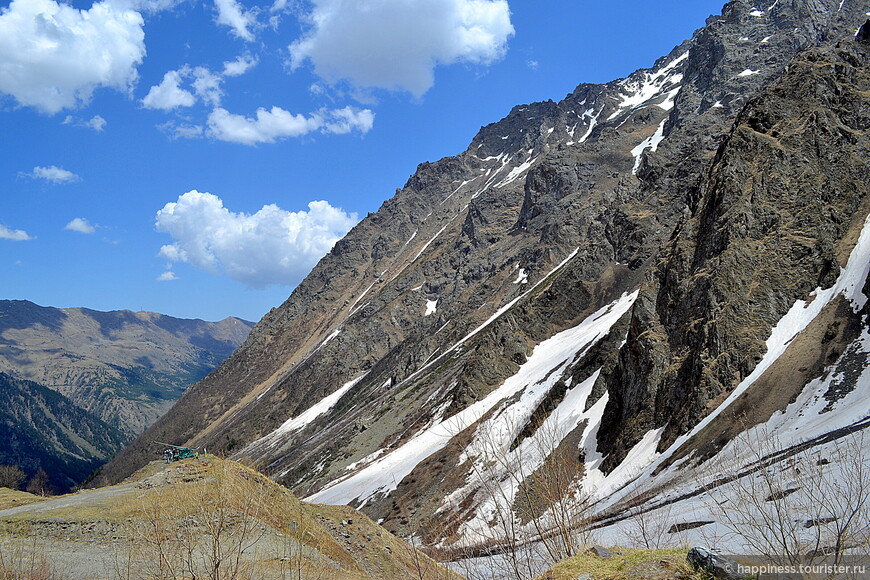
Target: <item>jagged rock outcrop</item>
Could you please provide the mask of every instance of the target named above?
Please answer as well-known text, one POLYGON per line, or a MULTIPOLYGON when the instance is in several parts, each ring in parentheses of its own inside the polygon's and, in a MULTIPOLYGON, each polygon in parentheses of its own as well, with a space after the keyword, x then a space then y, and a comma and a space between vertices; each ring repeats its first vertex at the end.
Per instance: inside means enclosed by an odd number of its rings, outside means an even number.
POLYGON ((606 85, 583 84, 562 100, 515 107, 503 120, 481 129, 465 152, 420 166, 404 187, 342 239, 283 304, 265 316, 242 347, 216 371, 188 391, 176 406, 109 466, 104 476, 117 480, 148 459, 147 439, 171 439, 232 453, 315 501, 358 505, 390 529, 447 545, 464 535, 485 544, 495 505, 517 491, 504 467, 517 464, 529 478, 541 478, 551 452, 571 448, 578 485, 598 500, 650 466, 657 452, 682 458, 692 450, 712 453, 742 426, 762 422, 784 407, 830 364, 864 359, 859 297, 840 275, 866 280, 861 264, 867 203, 867 47, 854 32, 867 18, 860 4, 830 0, 780 0, 761 6, 734 0, 690 39, 648 68, 606 85), (815 298, 820 309, 782 345, 769 338, 795 304, 815 298), (501 501, 486 495, 481 476, 502 484, 501 501), (814 362, 802 366, 786 363, 797 347, 814 362), (711 412, 725 400, 729 410, 714 418, 711 412), (732 404, 732 392, 749 397, 732 404))

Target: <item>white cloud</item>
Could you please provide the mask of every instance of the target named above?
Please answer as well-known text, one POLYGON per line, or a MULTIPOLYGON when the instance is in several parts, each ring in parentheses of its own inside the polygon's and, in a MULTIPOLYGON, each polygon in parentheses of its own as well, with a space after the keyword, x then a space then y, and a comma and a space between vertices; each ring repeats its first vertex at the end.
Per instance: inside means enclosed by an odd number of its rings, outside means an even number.
POLYGON ((301 114, 293 114, 279 107, 273 106, 270 111, 263 108, 257 109, 256 118, 250 118, 240 115, 233 114, 222 108, 216 108, 208 118, 208 135, 219 140, 249 145, 261 143, 272 143, 283 138, 300 136, 319 130, 323 132, 341 134, 356 130, 365 133, 373 127, 374 113, 368 109, 360 110, 350 107, 332 111, 322 110, 307 117, 301 114))
POLYGON ((63 229, 85 234, 93 234, 97 229, 84 218, 73 218, 63 229))
POLYGON ((254 57, 249 56, 240 56, 234 61, 228 61, 223 63, 224 65, 223 75, 227 77, 233 77, 242 75, 250 69, 258 64, 258 60, 254 57))
POLYGON ((23 173, 20 175, 37 179, 43 179, 50 182, 58 184, 79 181, 80 177, 69 171, 56 166, 47 166, 49 167, 36 166, 31 173, 23 173))
POLYGON ((221 86, 223 79, 221 75, 213 73, 206 67, 198 67, 192 68, 186 65, 180 69, 167 72, 159 85, 152 86, 147 94, 142 100, 142 104, 147 108, 168 111, 180 107, 192 107, 198 99, 212 106, 219 106, 223 93, 221 86), (192 79, 191 86, 193 92, 181 87, 186 79, 192 79))
POLYGON ((136 68, 145 55, 143 18, 137 11, 120 8, 110 2, 97 2, 88 10, 78 10, 67 4, 60 4, 52 0, 12 0, 8 7, 0 10, 0 92, 12 95, 22 106, 32 106, 44 112, 53 114, 65 108, 72 108, 88 102, 94 90, 99 87, 110 87, 126 91, 137 78, 136 68))
POLYGON ((299 282, 313 266, 357 221, 357 214, 348 214, 324 201, 313 201, 308 204, 309 211, 288 212, 275 205, 266 205, 253 215, 232 212, 225 208, 221 199, 215 195, 194 190, 180 196, 176 202, 167 203, 156 215, 156 229, 173 237, 175 243, 161 247, 159 255, 171 262, 186 262, 215 274, 223 271, 231 278, 256 288, 274 284, 293 285, 299 282))
POLYGON ((223 94, 221 87, 222 77, 213 73, 204 67, 196 67, 192 72, 194 78, 193 85, 196 95, 203 101, 213 106, 219 105, 223 94))
POLYGON ((186 139, 200 138, 204 136, 204 129, 201 125, 187 124, 180 124, 171 120, 159 125, 158 124, 157 128, 167 133, 173 139, 185 138, 186 139))
POLYGON ((235 0, 215 0, 215 5, 218 12, 217 23, 224 25, 229 26, 237 37, 249 42, 254 41, 254 36, 250 29, 256 25, 256 17, 254 12, 244 10, 240 3, 235 0))
POLYGON ((326 132, 338 134, 345 134, 355 130, 365 133, 372 129, 374 121, 374 113, 368 109, 359 110, 349 106, 344 108, 324 113, 325 122, 324 129, 326 132))
POLYGON ((420 97, 434 84, 434 67, 459 62, 486 64, 499 60, 506 51, 508 38, 514 34, 507 0, 404 0, 400 3, 371 0, 313 0, 314 8, 308 18, 311 26, 309 34, 290 45, 291 65, 294 69, 310 59, 318 76, 330 82, 346 79, 358 86, 405 90, 420 97))
POLYGON ((100 115, 96 115, 89 120, 84 120, 67 115, 62 124, 67 125, 72 125, 78 127, 89 128, 101 133, 108 122, 100 115))
POLYGON ((196 101, 195 96, 190 92, 180 87, 183 71, 172 71, 166 72, 160 84, 151 87, 148 93, 142 100, 142 105, 149 109, 171 110, 178 107, 189 107, 194 105, 196 101))
POLYGON ((4 239, 16 241, 26 241, 34 239, 23 230, 13 230, 1 224, 0 225, 0 239, 4 239))
POLYGON ((161 273, 157 278, 158 281, 175 281, 180 279, 172 270, 161 273))

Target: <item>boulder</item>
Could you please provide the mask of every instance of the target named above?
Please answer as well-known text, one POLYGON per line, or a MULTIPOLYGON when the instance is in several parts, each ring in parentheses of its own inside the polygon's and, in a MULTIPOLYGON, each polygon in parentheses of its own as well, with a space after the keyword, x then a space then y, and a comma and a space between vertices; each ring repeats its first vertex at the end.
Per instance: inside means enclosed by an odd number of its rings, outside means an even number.
POLYGON ((714 578, 728 580, 736 580, 746 578, 746 575, 739 572, 740 565, 734 560, 709 549, 702 547, 694 547, 688 552, 687 559, 688 563, 695 569, 702 570, 713 576, 714 578))

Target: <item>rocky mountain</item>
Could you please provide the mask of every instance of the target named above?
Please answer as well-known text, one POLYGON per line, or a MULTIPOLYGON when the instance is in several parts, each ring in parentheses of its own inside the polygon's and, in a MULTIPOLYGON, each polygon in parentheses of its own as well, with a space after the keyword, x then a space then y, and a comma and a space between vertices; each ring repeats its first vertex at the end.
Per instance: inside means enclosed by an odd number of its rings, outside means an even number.
POLYGON ((633 485, 658 495, 679 467, 714 456, 740 433, 762 426, 782 430, 784 448, 866 427, 870 341, 867 331, 870 152, 868 5, 850 0, 732 0, 689 39, 646 69, 604 85, 582 84, 560 101, 517 106, 503 120, 482 128, 464 153, 420 166, 404 187, 340 241, 287 300, 257 324, 244 344, 106 468, 107 480, 122 478, 150 459, 147 440, 173 440, 233 454, 315 502, 353 505, 401 535, 412 535, 439 547, 498 542, 499 521, 529 528, 567 497, 588 497, 590 521, 617 519, 620 494, 633 485), (571 475, 555 496, 540 491, 556 463, 571 475))
POLYGON ((40 306, 24 300, 0 300, 0 371, 18 378, 37 382, 62 394, 85 411, 122 432, 127 442, 141 432, 171 407, 187 387, 206 375, 235 350, 247 337, 252 324, 233 317, 213 323, 196 320, 179 319, 154 313, 124 311, 102 312, 81 308, 60 309, 40 306))
POLYGON ((120 431, 81 409, 61 394, 31 381, 15 379, 4 373, 0 373, 0 442, 0 465, 15 465, 31 476, 41 469, 48 475, 48 487, 55 492, 64 492, 83 481, 98 467, 107 461, 124 443, 124 436, 120 431))

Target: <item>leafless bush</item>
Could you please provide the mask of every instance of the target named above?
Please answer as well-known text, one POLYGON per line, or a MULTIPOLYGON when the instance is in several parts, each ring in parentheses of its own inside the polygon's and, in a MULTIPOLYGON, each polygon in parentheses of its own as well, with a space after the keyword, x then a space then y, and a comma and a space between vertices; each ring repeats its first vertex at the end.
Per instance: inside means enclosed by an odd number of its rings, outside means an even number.
POLYGON ((0 530, 0 580, 62 580, 62 577, 51 564, 35 537, 27 538, 25 534, 6 533, 0 530))
MULTIPOLYGON (((494 555, 487 560, 493 577, 508 577, 520 580, 536 577, 545 567, 581 552, 589 543, 588 518, 590 502, 580 483, 584 467, 576 444, 569 444, 557 428, 558 422, 553 414, 550 420, 540 424, 530 439, 510 450, 491 424, 484 423, 478 428, 471 452, 475 457, 472 461, 473 482, 478 490, 477 495, 481 500, 478 510, 485 510, 489 528, 474 530, 485 537, 477 538, 478 543, 490 547, 494 555)), ((475 578, 486 578, 485 566, 476 566, 463 571, 475 578)), ((475 559, 467 559, 469 568, 475 559)))
POLYGON ((0 465, 0 487, 3 487, 13 489, 18 489, 21 485, 26 477, 26 473, 16 466, 12 465, 0 465))
POLYGON ((760 429, 747 432, 752 434, 748 443, 751 453, 748 464, 735 450, 733 456, 721 459, 712 484, 708 482, 708 507, 732 536, 751 553, 763 556, 771 562, 780 565, 810 565, 822 562, 839 565, 849 556, 867 552, 870 547, 870 459, 865 452, 864 434, 857 432, 818 447, 800 446, 784 452, 777 438, 760 429))

